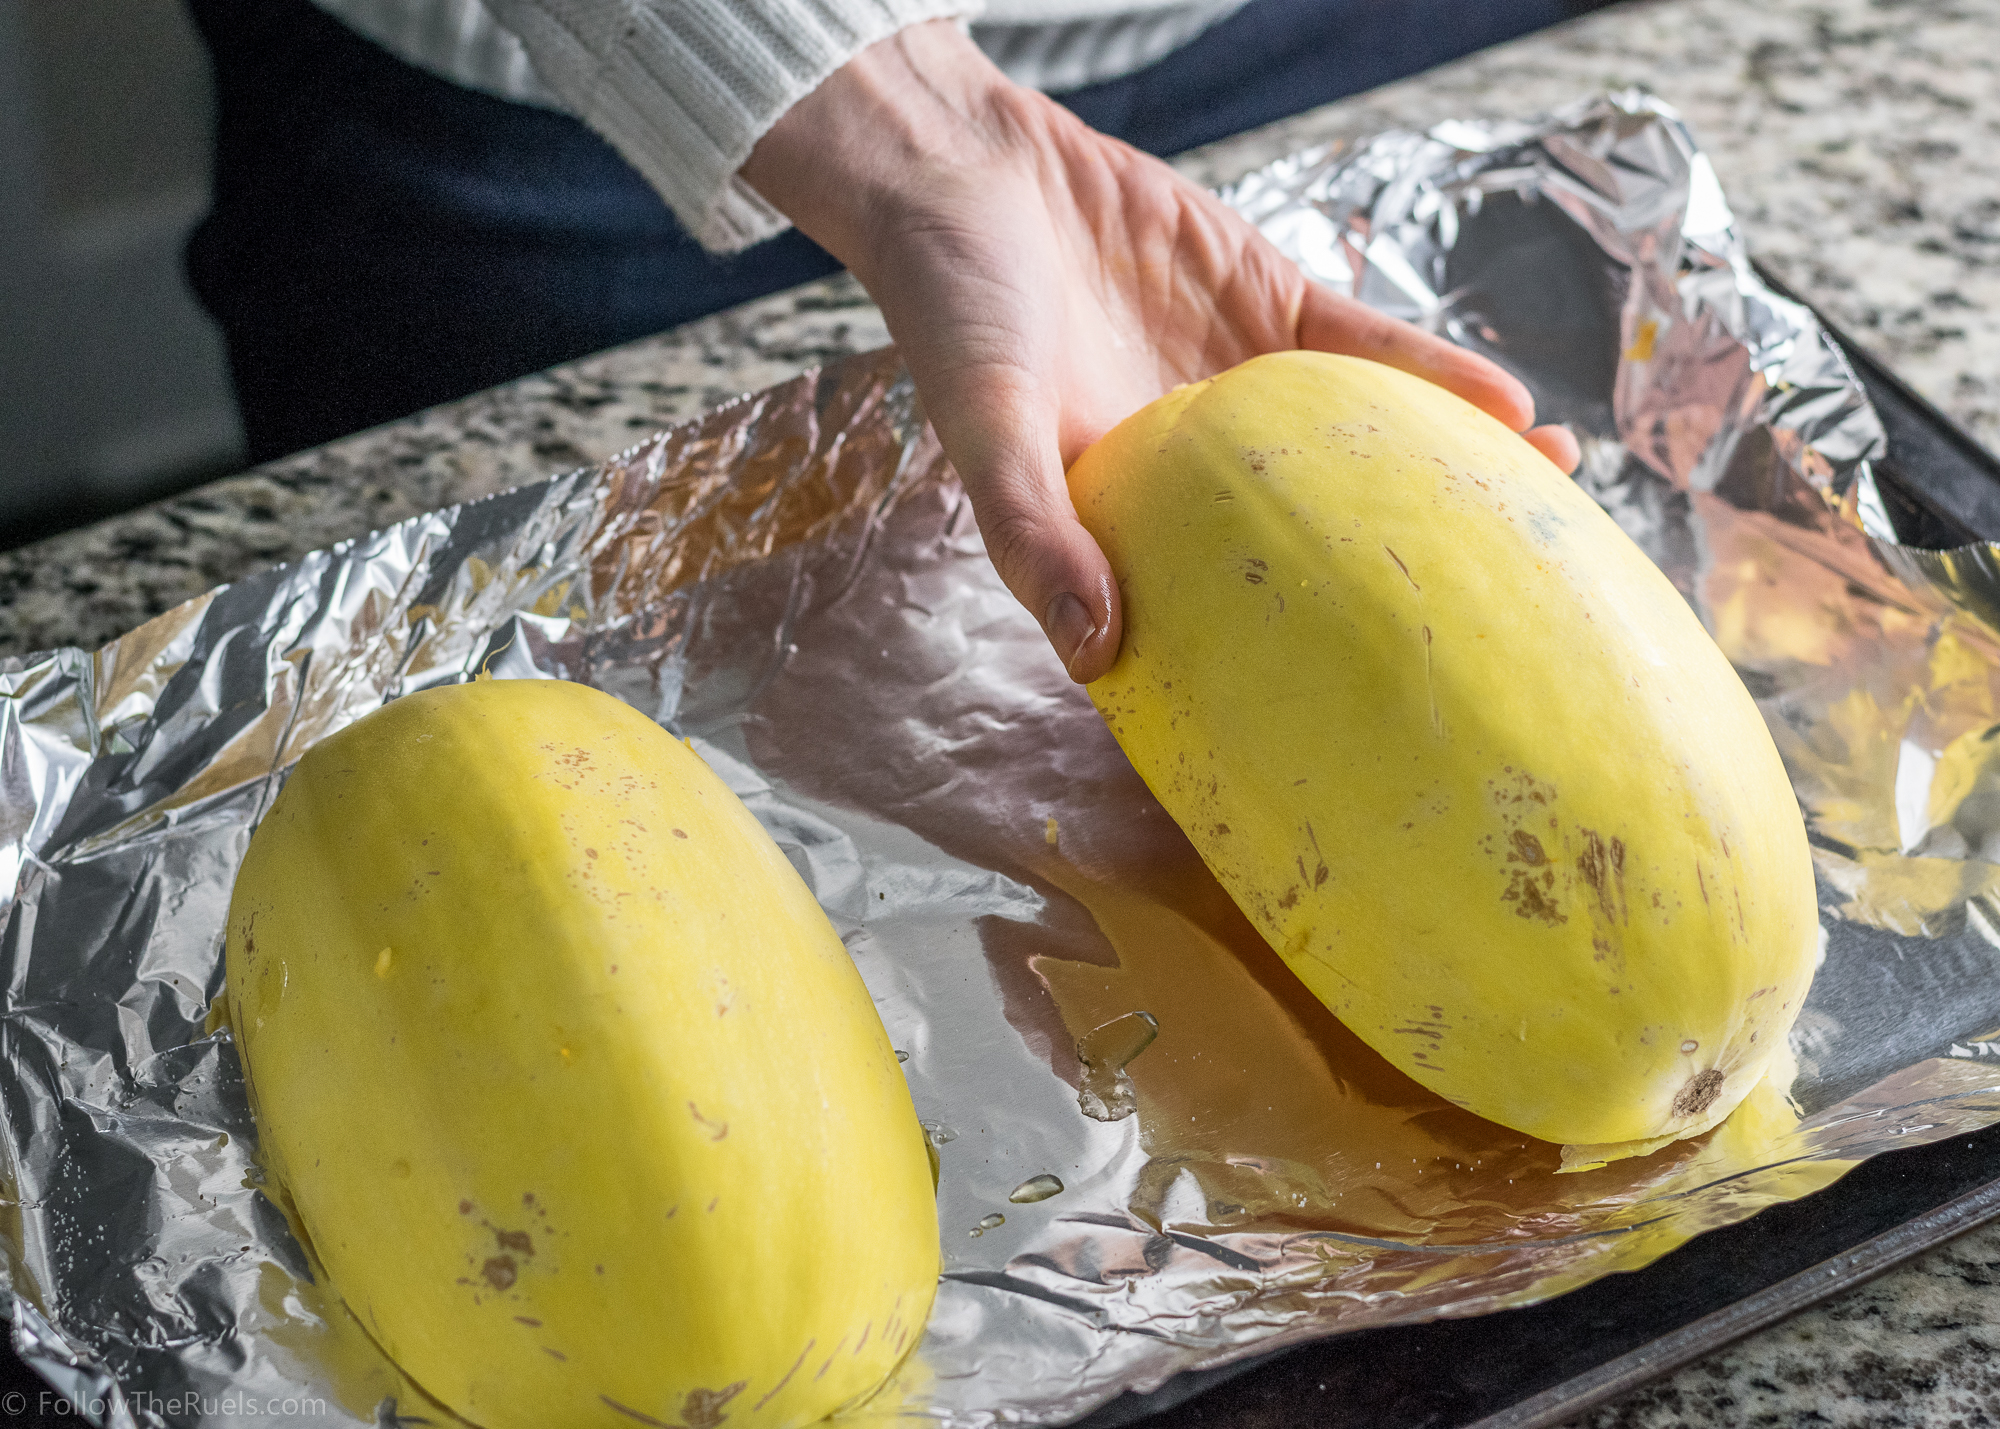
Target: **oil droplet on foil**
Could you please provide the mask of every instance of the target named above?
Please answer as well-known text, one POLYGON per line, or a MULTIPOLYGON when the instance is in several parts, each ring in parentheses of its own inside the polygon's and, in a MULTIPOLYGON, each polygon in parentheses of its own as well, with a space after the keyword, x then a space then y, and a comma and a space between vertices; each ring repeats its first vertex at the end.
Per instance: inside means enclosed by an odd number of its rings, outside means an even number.
POLYGON ((1005 1216, 999 1213, 991 1213, 983 1218, 968 1234, 975 1238, 982 1236, 986 1231, 995 1229, 1004 1224, 1005 1216))
POLYGON ((909 1052, 899 1049, 894 1051, 896 1059, 899 1064, 906 1063, 909 1059, 909 1052))
POLYGON ((921 1124, 927 1138, 933 1146, 941 1146, 957 1139, 957 1134, 955 1130, 940 1122, 926 1122, 921 1124))
POLYGON ((1017 1186, 1009 1195, 1010 1202, 1020 1204, 1036 1203, 1056 1196, 1064 1191, 1064 1184, 1056 1175, 1044 1173, 1033 1177, 1017 1186))
POLYGON ((1076 1051, 1084 1072, 1077 1099, 1084 1115, 1100 1122, 1115 1122, 1131 1116, 1136 1109, 1135 1090, 1124 1068, 1148 1048, 1158 1034, 1158 1022, 1149 1011, 1132 1011, 1101 1025, 1078 1039, 1076 1051))

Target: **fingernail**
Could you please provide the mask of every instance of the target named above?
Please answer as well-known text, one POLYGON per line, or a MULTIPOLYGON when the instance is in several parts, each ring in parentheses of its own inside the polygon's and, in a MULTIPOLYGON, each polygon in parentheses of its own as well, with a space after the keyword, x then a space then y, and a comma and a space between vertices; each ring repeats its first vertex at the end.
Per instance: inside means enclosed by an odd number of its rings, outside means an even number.
POLYGON ((1073 593, 1061 592, 1050 601, 1043 623, 1046 635, 1054 649, 1063 656, 1066 669, 1072 668, 1083 647, 1098 632, 1084 605, 1073 593))

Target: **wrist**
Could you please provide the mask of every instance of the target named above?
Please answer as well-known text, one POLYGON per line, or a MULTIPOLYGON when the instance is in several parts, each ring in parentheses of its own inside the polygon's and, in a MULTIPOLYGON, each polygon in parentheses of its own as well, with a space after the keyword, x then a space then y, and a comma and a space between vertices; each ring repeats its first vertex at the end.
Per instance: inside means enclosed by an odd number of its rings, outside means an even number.
POLYGON ((936 190, 938 180, 989 161, 999 138, 1009 127, 1004 117, 1041 98, 1013 84, 977 47, 955 21, 941 20, 914 24, 862 50, 780 118, 755 146, 739 173, 748 184, 803 231, 852 268, 860 267, 874 247, 874 236, 911 194, 936 190))

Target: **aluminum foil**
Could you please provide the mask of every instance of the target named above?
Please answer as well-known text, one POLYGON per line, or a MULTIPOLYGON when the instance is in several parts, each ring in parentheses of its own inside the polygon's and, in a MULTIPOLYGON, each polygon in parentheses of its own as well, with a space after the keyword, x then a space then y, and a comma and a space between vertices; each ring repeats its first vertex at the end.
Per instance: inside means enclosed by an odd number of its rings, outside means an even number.
POLYGON ((1883 434, 1855 379, 1807 310, 1771 295, 1750 270, 1709 164, 1663 104, 1624 93, 1530 124, 1451 124, 1279 162, 1227 196, 1318 278, 1496 356, 1588 439, 1583 481, 1685 592, 1760 700, 1805 808, 1818 862, 1826 951, 1785 1069, 1715 1133, 1641 1158, 1562 1175, 1560 1152, 1450 1107, 1388 1067, 1306 994, 1223 894, 991 571, 969 512, 892 353, 871 354, 740 400, 595 468, 417 519, 210 593, 95 651, 62 650, 0 666, 0 774, 8 866, 0 1068, 6 1183, 0 1230, 18 1350, 99 1424, 376 1424, 445 1418, 358 1331, 261 1190, 235 1049, 217 1019, 225 903, 250 830, 302 750, 393 696, 477 673, 591 682, 687 735, 777 838, 830 914, 876 998, 939 1156, 943 1283, 923 1344, 896 1380, 854 1422, 1062 1423, 1117 1395, 1309 1336, 1520 1305, 1652 1260, 1695 1234, 1824 1186, 1867 1155, 2000 1121, 2000 762, 1991 548, 1925 554, 1897 546, 1874 477, 1883 434))

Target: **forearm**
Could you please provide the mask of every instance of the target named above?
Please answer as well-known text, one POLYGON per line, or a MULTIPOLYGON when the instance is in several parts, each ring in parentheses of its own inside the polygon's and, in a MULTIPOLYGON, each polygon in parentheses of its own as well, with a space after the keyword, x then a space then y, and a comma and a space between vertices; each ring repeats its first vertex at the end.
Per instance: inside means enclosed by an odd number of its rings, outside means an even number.
POLYGON ((784 218, 737 177, 737 171, 774 123, 872 44, 903 28, 939 17, 977 14, 982 0, 627 0, 486 0, 503 24, 521 38, 542 80, 566 105, 607 138, 660 193, 687 229, 712 250, 733 251, 783 229, 784 218))
POLYGON ((953 22, 914 24, 864 49, 780 117, 753 147, 740 173, 751 187, 866 280, 871 257, 880 252, 883 233, 900 221, 912 192, 933 196, 954 186, 952 179, 992 166, 1008 131, 1018 129, 1040 98, 1013 85, 953 22))

